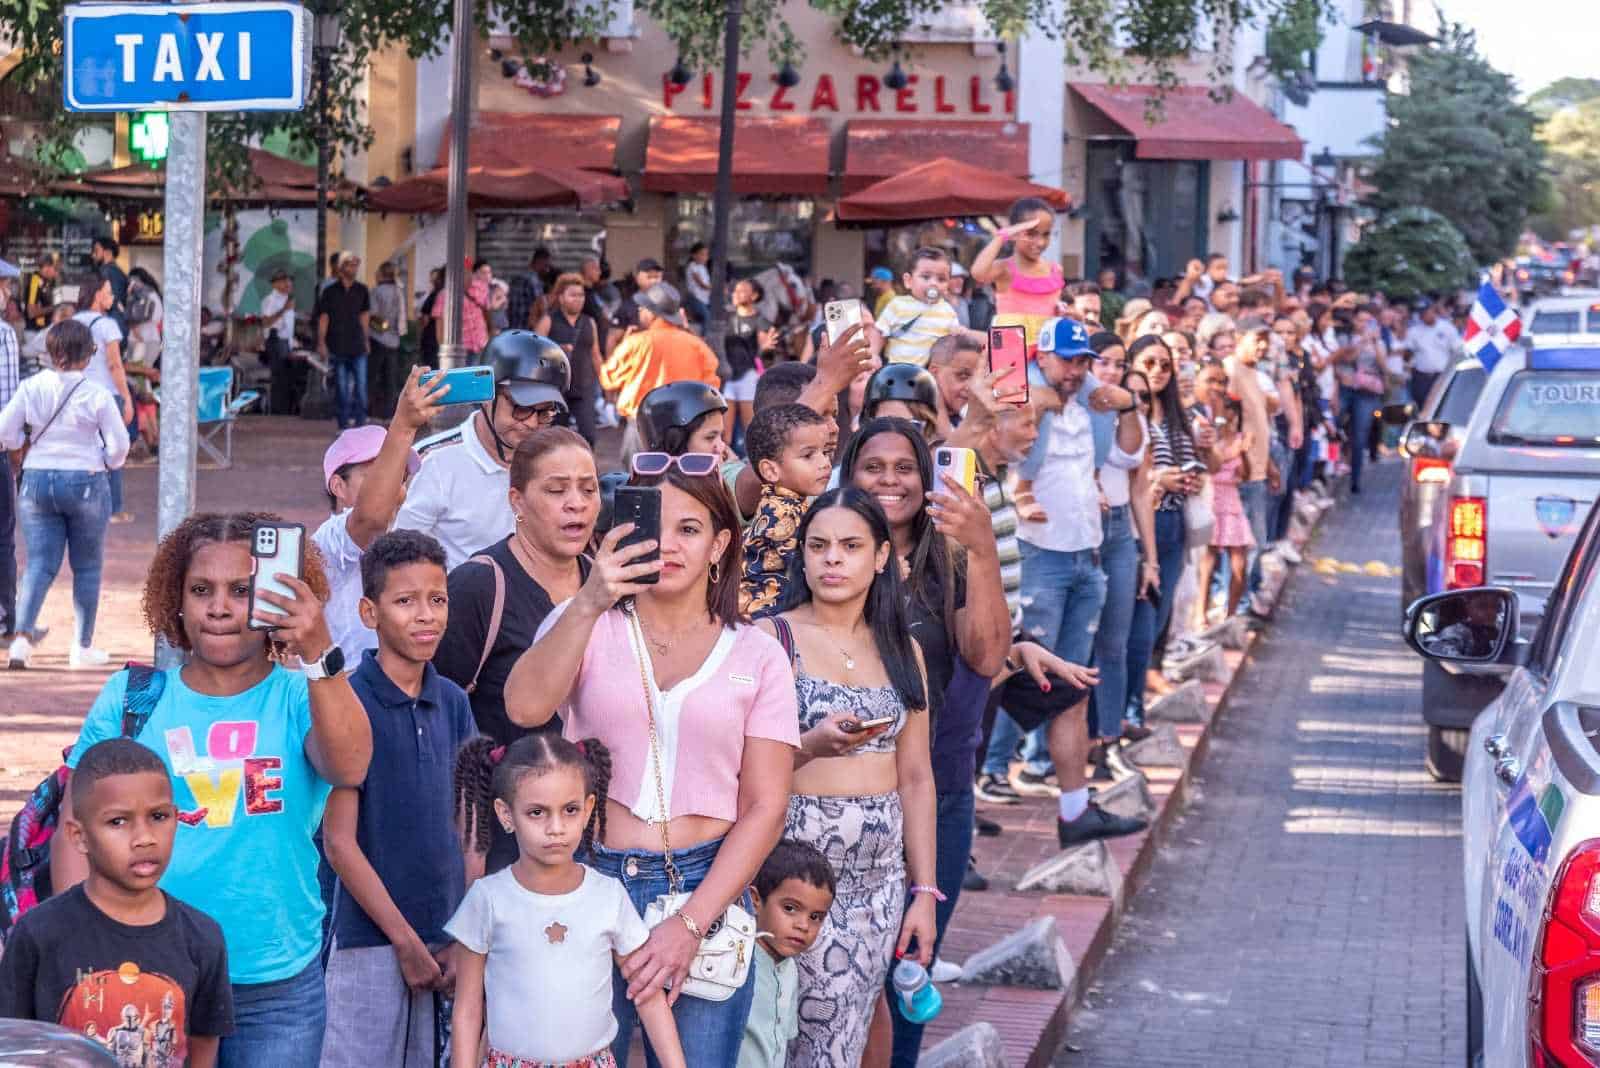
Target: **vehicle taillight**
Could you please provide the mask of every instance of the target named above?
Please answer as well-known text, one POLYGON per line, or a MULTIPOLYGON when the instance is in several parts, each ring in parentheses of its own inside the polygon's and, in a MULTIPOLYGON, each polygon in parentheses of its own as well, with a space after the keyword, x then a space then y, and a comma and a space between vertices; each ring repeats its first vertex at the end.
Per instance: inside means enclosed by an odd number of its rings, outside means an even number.
POLYGON ((1451 500, 1446 549, 1446 584, 1448 589, 1461 589, 1481 586, 1484 582, 1486 551, 1486 500, 1481 497, 1457 497, 1451 500))
POLYGON ((1600 839, 1591 839, 1575 849, 1558 870, 1531 958, 1528 1022, 1533 1063, 1564 1068, 1588 1068, 1600 1062, 1600 839))
POLYGON ((1417 484, 1447 484, 1451 479, 1451 464, 1448 460, 1432 457, 1417 456, 1412 459, 1412 479, 1417 484))

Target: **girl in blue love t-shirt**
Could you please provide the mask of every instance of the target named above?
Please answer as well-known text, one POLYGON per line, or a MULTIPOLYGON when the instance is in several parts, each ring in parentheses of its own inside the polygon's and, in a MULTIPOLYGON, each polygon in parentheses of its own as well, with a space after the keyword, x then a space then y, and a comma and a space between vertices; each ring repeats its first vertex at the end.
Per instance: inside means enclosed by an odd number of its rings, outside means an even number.
MULTIPOLYGON (((165 671, 160 697, 137 739, 161 756, 172 776, 181 826, 162 888, 217 920, 227 940, 237 1031, 221 1043, 219 1068, 276 1068, 317 1063, 322 1043, 326 999, 320 965, 322 902, 317 879, 318 853, 313 840, 331 787, 360 785, 373 751, 368 717, 342 673, 308 682, 307 675, 282 664, 316 664, 334 645, 323 616, 327 585, 315 548, 307 545, 303 581, 284 577, 295 597, 259 596, 285 615, 273 632, 249 629, 252 525, 279 522, 275 515, 192 515, 161 541, 150 568, 142 604, 150 631, 189 655, 185 666, 165 671)), ((71 767, 93 743, 120 734, 128 674, 114 674, 93 705, 67 762, 71 767)), ((53 857, 57 890, 83 879, 83 859, 62 848, 53 857)), ((314 676, 337 666, 323 661, 314 676)))

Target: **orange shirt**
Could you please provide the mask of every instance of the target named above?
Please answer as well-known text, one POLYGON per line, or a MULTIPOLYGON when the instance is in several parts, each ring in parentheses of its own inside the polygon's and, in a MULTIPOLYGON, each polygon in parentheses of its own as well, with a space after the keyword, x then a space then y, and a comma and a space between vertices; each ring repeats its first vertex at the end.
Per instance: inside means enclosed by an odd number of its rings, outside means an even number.
POLYGON ((622 417, 633 418, 644 396, 654 388, 675 381, 698 380, 720 389, 717 357, 701 338, 658 317, 646 330, 636 332, 623 339, 603 365, 600 374, 603 389, 619 391, 617 410, 622 417))

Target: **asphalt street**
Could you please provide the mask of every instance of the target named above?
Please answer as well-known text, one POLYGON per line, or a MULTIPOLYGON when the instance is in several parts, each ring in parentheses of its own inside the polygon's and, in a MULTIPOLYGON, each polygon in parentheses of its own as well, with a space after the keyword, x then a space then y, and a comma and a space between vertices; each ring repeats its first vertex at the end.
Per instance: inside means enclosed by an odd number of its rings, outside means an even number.
POLYGON ((1458 788, 1435 785, 1424 771, 1419 662, 1399 637, 1397 495, 1403 465, 1391 461, 1372 473, 1364 493, 1330 513, 1273 624, 1238 683, 1198 773, 1198 794, 1160 853, 1077 1014, 1054 1068, 1112 1064, 1294 1068, 1389 1065, 1460 1065, 1464 1057, 1464 933, 1458 788))

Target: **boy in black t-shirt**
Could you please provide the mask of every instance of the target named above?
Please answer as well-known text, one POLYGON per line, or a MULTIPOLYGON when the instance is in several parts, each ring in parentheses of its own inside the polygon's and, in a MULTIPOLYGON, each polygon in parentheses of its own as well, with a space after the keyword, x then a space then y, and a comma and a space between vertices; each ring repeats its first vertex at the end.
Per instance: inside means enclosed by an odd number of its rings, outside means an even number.
POLYGON ((70 780, 74 817, 62 826, 53 848, 73 848, 86 855, 90 872, 84 882, 56 895, 21 917, 0 955, 0 1017, 55 1022, 104 1044, 122 1068, 213 1068, 221 1037, 233 1031, 233 1006, 223 934, 214 920, 161 891, 156 885, 170 861, 177 820, 170 779, 159 756, 133 739, 117 738, 99 742, 84 752, 70 780))

